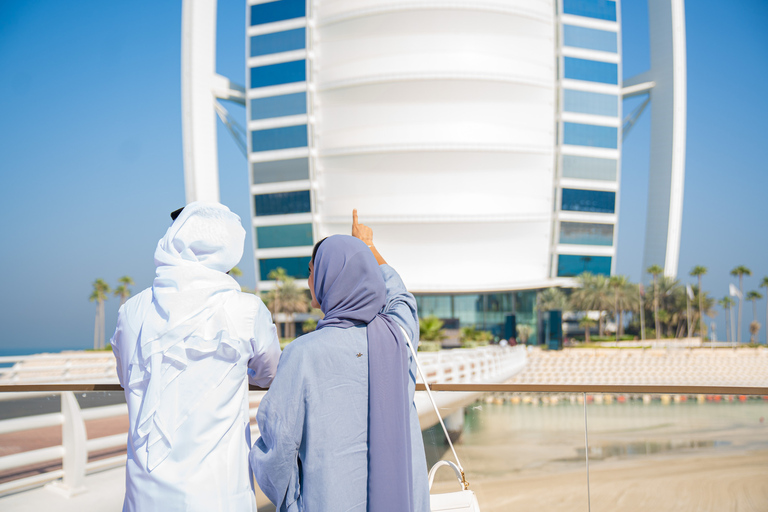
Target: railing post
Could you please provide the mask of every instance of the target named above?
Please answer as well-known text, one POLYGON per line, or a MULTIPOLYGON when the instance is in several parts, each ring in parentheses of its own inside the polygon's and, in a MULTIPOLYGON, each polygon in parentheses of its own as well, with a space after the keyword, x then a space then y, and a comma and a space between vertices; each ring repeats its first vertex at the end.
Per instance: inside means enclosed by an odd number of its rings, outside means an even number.
POLYGON ((76 495, 86 491, 85 482, 85 474, 87 459, 87 439, 85 425, 79 405, 72 391, 61 393, 61 408, 63 416, 62 436, 64 451, 62 467, 63 466, 64 475, 62 480, 50 483, 45 487, 67 497, 76 495))

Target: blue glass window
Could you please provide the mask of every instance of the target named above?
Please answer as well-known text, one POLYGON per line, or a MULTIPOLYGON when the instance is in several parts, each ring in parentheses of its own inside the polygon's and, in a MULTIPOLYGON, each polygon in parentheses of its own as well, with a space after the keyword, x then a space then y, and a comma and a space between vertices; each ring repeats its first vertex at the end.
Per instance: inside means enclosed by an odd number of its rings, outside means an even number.
POLYGON ((311 212, 310 193, 308 190, 300 191, 263 194, 254 196, 256 216, 264 216, 303 213, 311 212))
POLYGON ((309 165, 308 158, 298 158, 285 160, 258 162, 252 164, 253 183, 258 184, 289 181, 304 180, 309 179, 309 165))
POLYGON ((571 79, 613 84, 618 84, 618 65, 614 63, 603 62, 576 58, 572 57, 564 57, 564 64, 565 69, 564 78, 571 79))
POLYGON ((563 10, 564 14, 569 14, 594 18, 612 21, 616 21, 616 5, 615 1, 609 0, 563 0, 563 10))
POLYGON ((618 146, 618 129, 615 127, 591 125, 565 122, 564 125, 564 144, 573 145, 616 149, 618 146))
POLYGON ((615 209, 615 193, 608 191, 602 191, 575 189, 562 189, 562 197, 561 210, 601 213, 614 213, 615 209))
POLYGON ((612 246, 613 242, 614 226, 611 224, 568 222, 561 222, 560 227, 560 236, 559 243, 564 244, 612 246))
POLYGON ((565 46, 582 48, 617 53, 617 33, 613 32, 577 26, 568 25, 564 25, 564 44, 565 46))
POLYGON ((586 179, 608 181, 616 181, 617 175, 617 161, 612 159, 608 159, 569 155, 563 155, 562 174, 563 178, 569 178, 586 179))
POLYGON ((584 91, 570 90, 566 89, 564 92, 564 110, 568 112, 573 112, 614 117, 618 116, 618 98, 616 95, 604 94, 584 91))
POLYGON ((285 269, 287 274, 293 278, 302 279, 307 279, 309 274, 308 267, 311 257, 307 256, 305 257, 279 258, 259 259, 260 280, 264 281, 269 280, 268 276, 271 271, 280 268, 285 269))
POLYGON ((279 0, 270 2, 253 5, 251 7, 251 26, 256 25, 303 17, 305 16, 305 0, 279 0))
POLYGON ((312 224, 307 223, 301 224, 270 226, 264 226, 256 228, 257 238, 257 247, 262 248, 293 247, 298 246, 313 246, 312 224))
POLYGON ((308 143, 307 125, 299 125, 297 126, 292 126, 252 131, 252 151, 256 152, 301 147, 306 147, 308 143))
POLYGON ((305 49, 305 27, 291 30, 260 35, 252 36, 250 40, 250 56, 253 57, 301 49, 305 49))
POLYGON ((250 68, 250 88, 256 88, 298 82, 302 82, 306 80, 306 75, 305 60, 300 60, 250 68))
POLYGON ((306 92, 301 92, 292 94, 252 99, 251 102, 251 119, 255 120, 295 115, 306 114, 306 92))
POLYGON ((558 255, 558 277, 571 277, 576 276, 584 272, 601 275, 610 275, 611 265, 611 257, 607 256, 592 256, 570 255, 558 255))

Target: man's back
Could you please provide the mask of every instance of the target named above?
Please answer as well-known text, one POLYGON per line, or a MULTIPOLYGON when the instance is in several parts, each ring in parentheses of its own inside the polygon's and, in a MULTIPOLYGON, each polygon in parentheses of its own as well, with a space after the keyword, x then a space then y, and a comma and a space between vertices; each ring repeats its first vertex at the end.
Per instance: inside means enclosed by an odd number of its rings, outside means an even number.
POLYGON ((195 203, 187 206, 159 243, 155 255, 157 275, 152 286, 127 302, 120 310, 116 332, 112 340, 120 381, 125 390, 130 422, 124 510, 203 511, 215 510, 254 511, 255 506, 247 460, 250 438, 248 411, 248 382, 267 387, 274 377, 280 353, 277 335, 268 310, 256 296, 241 292, 236 282, 225 273, 241 258, 243 234, 239 218, 223 206, 195 203))

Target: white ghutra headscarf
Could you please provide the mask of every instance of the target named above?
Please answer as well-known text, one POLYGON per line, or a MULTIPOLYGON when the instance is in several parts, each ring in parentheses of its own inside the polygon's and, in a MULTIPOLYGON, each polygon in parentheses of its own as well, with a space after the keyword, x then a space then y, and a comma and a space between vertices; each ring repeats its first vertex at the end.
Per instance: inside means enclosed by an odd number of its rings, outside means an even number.
POLYGON ((153 294, 152 306, 143 321, 139 336, 138 348, 130 364, 129 389, 143 398, 131 437, 136 448, 146 444, 148 471, 152 471, 172 452, 174 433, 210 390, 218 386, 240 359, 240 345, 235 336, 230 337, 230 323, 223 304, 240 290, 238 283, 226 273, 239 262, 243 254, 245 234, 240 218, 222 204, 194 202, 185 207, 159 242, 154 257, 157 269, 152 288, 153 294), (195 365, 189 363, 203 359, 206 363, 195 365))

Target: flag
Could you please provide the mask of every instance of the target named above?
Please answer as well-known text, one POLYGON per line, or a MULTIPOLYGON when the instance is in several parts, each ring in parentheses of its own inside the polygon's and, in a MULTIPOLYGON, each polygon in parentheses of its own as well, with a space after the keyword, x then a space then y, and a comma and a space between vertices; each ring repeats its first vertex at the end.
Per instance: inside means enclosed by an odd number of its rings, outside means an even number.
POLYGON ((692 300, 694 300, 694 293, 692 288, 690 284, 686 285, 686 286, 688 297, 692 300))
POLYGON ((744 297, 743 296, 741 292, 735 285, 731 284, 729 284, 729 289, 731 297, 732 296, 737 296, 740 300, 744 297))

